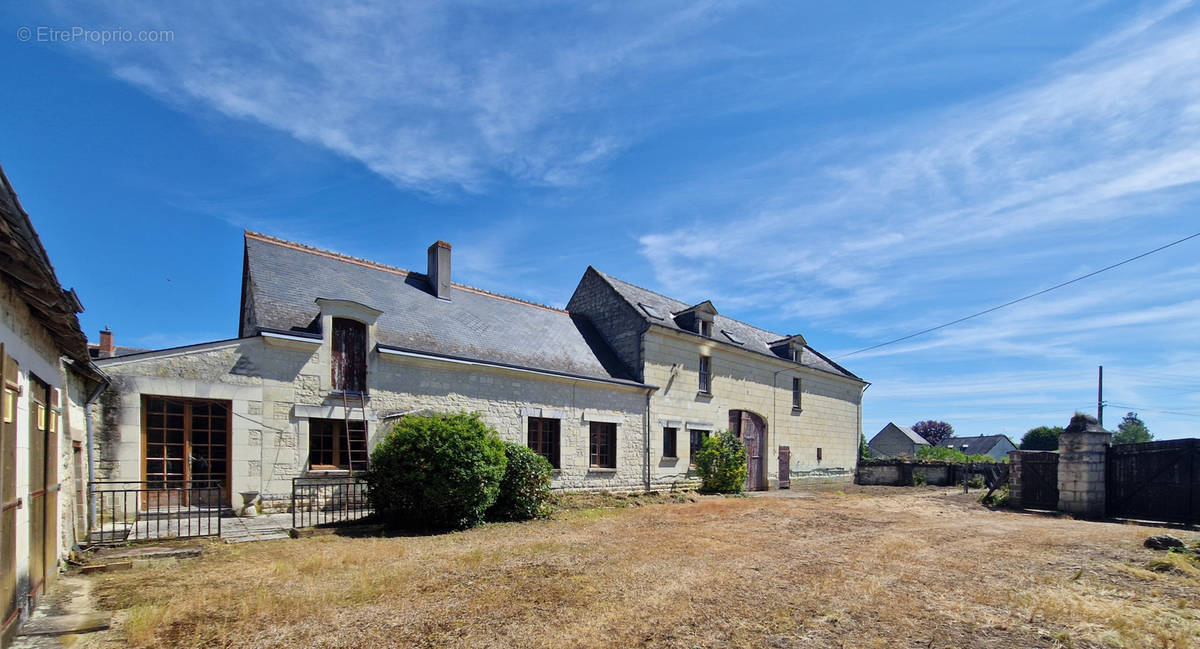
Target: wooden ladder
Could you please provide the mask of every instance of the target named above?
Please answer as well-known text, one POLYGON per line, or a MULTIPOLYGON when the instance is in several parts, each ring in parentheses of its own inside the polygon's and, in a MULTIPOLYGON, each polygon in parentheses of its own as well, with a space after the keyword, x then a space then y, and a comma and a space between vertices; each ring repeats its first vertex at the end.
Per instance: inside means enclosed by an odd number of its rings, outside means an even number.
POLYGON ((354 476, 356 466, 367 466, 369 459, 369 454, 367 448, 367 424, 365 404, 365 395, 363 391, 353 392, 358 398, 358 404, 361 414, 361 418, 351 418, 351 402, 348 395, 348 391, 342 390, 343 403, 344 425, 345 447, 350 476, 354 476), (350 426, 351 421, 357 422, 361 421, 363 433, 363 443, 361 448, 356 448, 353 443, 350 426))

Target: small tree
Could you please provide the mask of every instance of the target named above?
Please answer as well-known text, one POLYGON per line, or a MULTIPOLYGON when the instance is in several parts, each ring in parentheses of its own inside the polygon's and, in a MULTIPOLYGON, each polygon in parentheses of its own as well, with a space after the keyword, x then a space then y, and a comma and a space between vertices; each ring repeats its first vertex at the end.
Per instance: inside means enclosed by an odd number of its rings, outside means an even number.
POLYGON ((860 432, 859 457, 860 461, 867 461, 872 459, 872 454, 864 434, 860 432))
POLYGON ((946 439, 953 436, 954 430, 950 424, 942 421, 928 420, 920 421, 912 425, 911 429, 935 447, 946 439))
POLYGON ((495 431, 482 422, 478 414, 457 413, 403 417, 384 436, 371 454, 371 468, 367 475, 368 499, 375 512, 389 524, 405 527, 446 529, 470 527, 482 521, 485 513, 496 500, 506 465, 503 443, 495 431))
POLYGON ((1041 450, 1052 451, 1058 449, 1059 437, 1063 431, 1063 427, 1058 427, 1041 426, 1028 430, 1023 436, 1018 447, 1023 450, 1041 450))
POLYGON ((525 446, 505 441, 504 450, 507 462, 496 502, 488 512, 488 517, 494 520, 528 520, 547 514, 553 468, 547 459, 525 446))
POLYGON ((1119 425, 1117 431, 1113 436, 1112 441, 1113 444, 1119 444, 1140 443, 1152 441, 1153 437, 1145 423, 1139 417, 1137 413, 1133 412, 1128 412, 1119 425))
POLYGON ((747 476, 747 452, 743 441, 731 431, 722 431, 705 439, 695 458, 697 470, 702 479, 702 487, 704 491, 724 493, 737 493, 743 490, 747 476))

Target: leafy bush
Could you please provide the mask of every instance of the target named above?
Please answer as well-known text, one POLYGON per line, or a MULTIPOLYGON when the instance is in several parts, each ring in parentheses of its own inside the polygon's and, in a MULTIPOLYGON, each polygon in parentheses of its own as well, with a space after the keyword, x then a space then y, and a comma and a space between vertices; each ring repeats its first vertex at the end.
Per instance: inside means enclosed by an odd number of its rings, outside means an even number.
POLYGON ((995 462, 995 459, 989 456, 981 454, 976 454, 968 456, 959 450, 951 448, 930 445, 930 446, 920 446, 917 451, 917 460, 922 461, 938 461, 964 463, 969 462, 979 463, 980 462, 995 462))
POLYGON ((924 473, 914 472, 913 475, 913 485, 918 487, 922 486, 926 486, 928 483, 927 477, 924 473))
POLYGON ((731 431, 723 431, 705 438, 695 460, 698 473, 702 479, 702 490, 710 492, 727 493, 737 493, 743 490, 747 476, 747 451, 741 439, 731 431))
POLYGON ((496 500, 506 465, 504 446, 495 431, 484 424, 477 414, 450 413, 425 416, 404 416, 384 436, 371 454, 371 468, 367 475, 369 501, 376 513, 388 524, 402 527, 444 529, 469 527, 479 523, 496 500))
POLYGON ((494 520, 527 520, 548 514, 551 495, 550 486, 553 467, 544 457, 522 445, 505 442, 504 447, 506 466, 496 502, 488 512, 488 517, 494 520))
POLYGON ((989 495, 985 493, 980 498, 980 502, 985 505, 995 507, 1007 507, 1010 503, 1011 493, 1008 485, 1004 485, 989 495))

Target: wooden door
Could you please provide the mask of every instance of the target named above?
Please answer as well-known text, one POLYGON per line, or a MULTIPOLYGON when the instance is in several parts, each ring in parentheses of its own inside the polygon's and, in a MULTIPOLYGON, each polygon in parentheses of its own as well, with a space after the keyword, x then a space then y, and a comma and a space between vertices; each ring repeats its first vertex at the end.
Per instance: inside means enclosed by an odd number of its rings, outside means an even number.
POLYGON ((766 488, 766 476, 765 465, 767 428, 762 418, 752 412, 732 410, 729 413, 730 429, 741 438, 746 447, 747 453, 747 478, 745 486, 746 490, 762 490, 766 488))
POLYGON ((0 343, 0 367, 2 371, 2 419, 0 425, 0 513, 0 645, 5 644, 15 634, 16 622, 19 613, 16 590, 16 514, 20 502, 17 498, 15 477, 16 459, 16 413, 19 390, 18 365, 15 359, 7 356, 5 346, 0 343))
POLYGON ((790 447, 786 446, 779 446, 779 476, 778 481, 780 489, 790 488, 790 447))
POLYGON ((332 386, 334 390, 352 393, 363 393, 366 389, 367 351, 367 336, 366 325, 357 321, 341 318, 334 318, 332 323, 333 333, 331 346, 332 386))
POLYGON ((46 538, 48 513, 46 488, 48 477, 48 446, 49 386, 31 374, 29 380, 30 391, 29 408, 29 438, 28 457, 30 494, 29 499, 29 561, 30 597, 37 597, 44 583, 46 570, 46 544, 51 540, 46 538))

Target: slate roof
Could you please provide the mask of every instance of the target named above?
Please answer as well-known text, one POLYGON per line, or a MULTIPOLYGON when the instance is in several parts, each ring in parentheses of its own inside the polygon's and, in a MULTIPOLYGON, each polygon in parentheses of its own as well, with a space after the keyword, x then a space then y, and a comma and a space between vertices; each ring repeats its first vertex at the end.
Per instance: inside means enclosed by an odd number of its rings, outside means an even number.
POLYGON ((929 442, 924 438, 918 434, 909 427, 899 426, 892 423, 889 424, 899 430, 914 443, 920 445, 929 445, 929 442))
POLYGON ((964 443, 967 447, 964 453, 968 455, 986 454, 992 450, 1002 440, 1008 439, 1005 435, 983 435, 985 436, 963 437, 951 437, 944 440, 939 445, 943 447, 950 446, 957 450, 962 450, 964 443))
POLYGON ((49 332, 62 353, 86 367, 90 364, 86 338, 80 327, 77 315, 83 308, 73 290, 64 290, 59 282, 47 253, 34 228, 29 216, 21 205, 13 188, 4 171, 0 167, 0 257, 3 261, 0 271, 26 303, 33 315, 49 332))
MULTIPOLYGON (((695 333, 681 327, 672 316, 694 306, 621 280, 593 268, 594 271, 610 285, 646 322, 689 333, 695 333)), ((771 345, 788 337, 718 314, 713 317, 712 339, 754 352, 785 360, 792 360, 774 349, 771 345)), ((860 381, 862 379, 805 344, 800 361, 800 365, 860 381)))
POLYGON ((319 309, 316 298, 351 300, 382 311, 377 322, 378 342, 383 347, 494 363, 573 376, 637 384, 585 317, 575 317, 564 311, 454 283, 448 301, 434 297, 426 275, 246 231, 243 288, 242 336, 254 335, 263 329, 314 333, 319 309))
POLYGON ((88 348, 89 355, 93 360, 97 360, 105 358, 114 358, 128 355, 144 353, 153 350, 123 346, 115 346, 112 355, 105 355, 100 349, 100 345, 89 343, 88 348))

